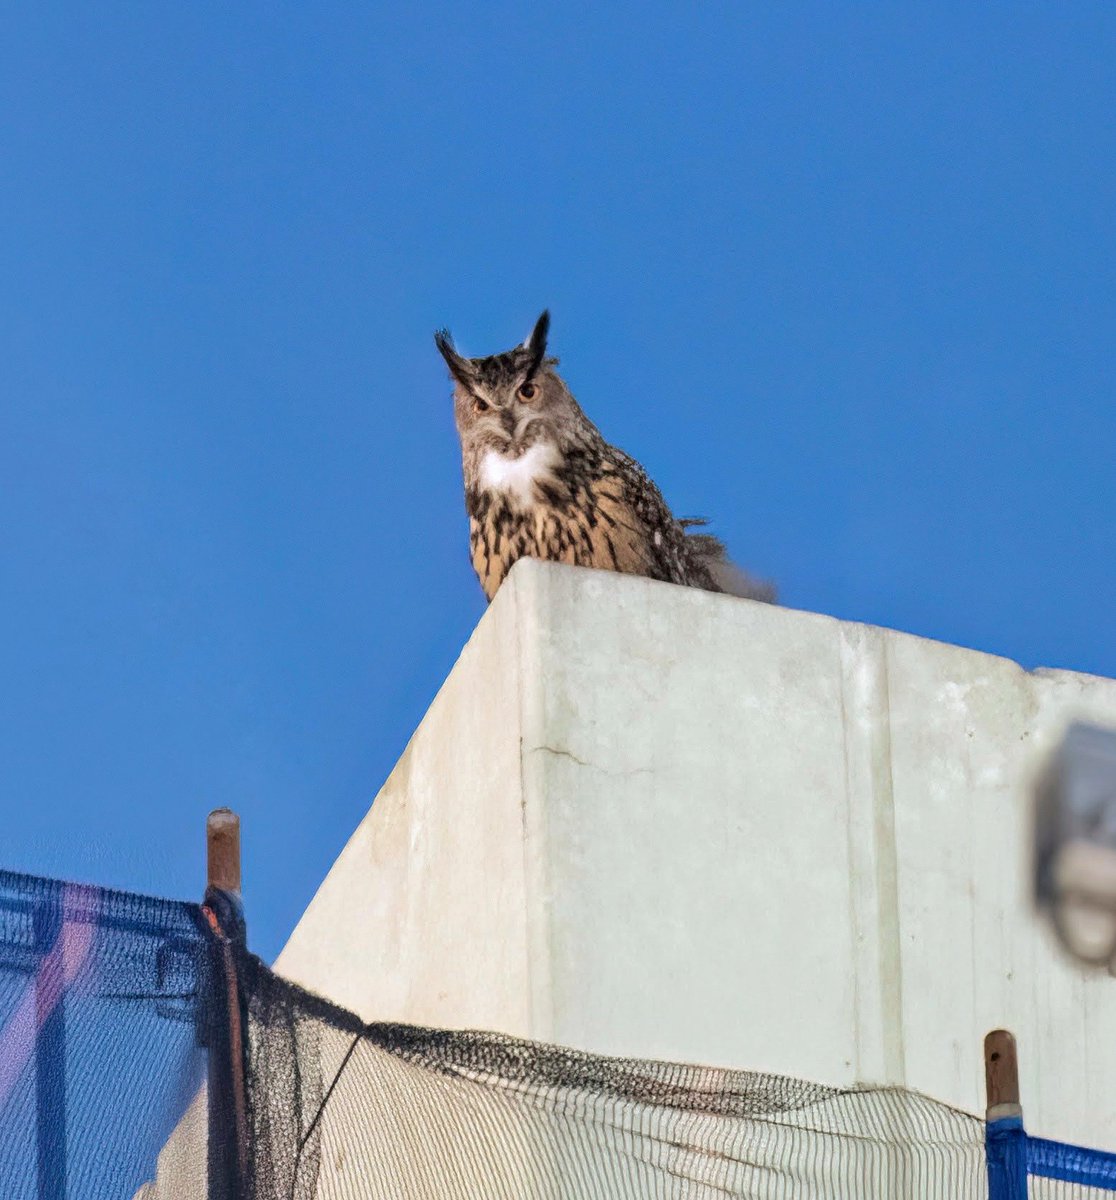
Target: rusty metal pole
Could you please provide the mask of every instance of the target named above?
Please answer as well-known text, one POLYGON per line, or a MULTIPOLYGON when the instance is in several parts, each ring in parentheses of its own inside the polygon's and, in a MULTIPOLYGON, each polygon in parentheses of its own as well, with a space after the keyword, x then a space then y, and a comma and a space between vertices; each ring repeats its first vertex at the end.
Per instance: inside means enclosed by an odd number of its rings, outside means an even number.
POLYGON ((984 1042, 987 1108, 985 1141, 989 1200, 1027 1200, 1027 1136, 1023 1127, 1015 1038, 1011 1033, 1001 1028, 988 1033, 984 1042))
POLYGON ((1022 1117, 1015 1038, 1008 1030, 998 1029, 987 1034, 984 1043, 987 1107, 986 1118, 989 1122, 1008 1117, 1022 1117))
POLYGON ((207 887, 239 895, 241 891, 240 820, 236 813, 226 807, 210 811, 207 820, 207 887))
POLYGON ((244 947, 245 931, 241 898, 240 822, 238 816, 227 807, 211 811, 207 819, 207 885, 203 910, 214 936, 213 999, 208 1038, 208 1156, 210 1200, 247 1200, 249 1183, 248 1138, 244 1012, 240 992, 236 953, 244 947))

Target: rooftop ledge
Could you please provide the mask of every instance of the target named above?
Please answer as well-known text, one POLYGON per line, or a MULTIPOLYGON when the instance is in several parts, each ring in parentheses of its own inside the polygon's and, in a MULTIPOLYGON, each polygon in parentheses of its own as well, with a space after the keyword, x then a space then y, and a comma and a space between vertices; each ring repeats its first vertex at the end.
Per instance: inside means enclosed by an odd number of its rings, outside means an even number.
POLYGON ((973 1112, 983 1110, 982 1034, 1003 1025, 1018 1035, 1029 1126, 1045 1135, 1115 1148, 1116 980, 1073 966, 1033 915, 1028 890, 1029 785, 1035 765, 1073 718, 1116 723, 1116 681, 1061 671, 1028 672, 1009 660, 890 631, 636 578, 525 560, 511 572, 374 803, 331 870, 278 960, 280 973, 372 1019, 498 1030, 598 1051, 772 1071, 832 1083, 901 1083, 973 1112))

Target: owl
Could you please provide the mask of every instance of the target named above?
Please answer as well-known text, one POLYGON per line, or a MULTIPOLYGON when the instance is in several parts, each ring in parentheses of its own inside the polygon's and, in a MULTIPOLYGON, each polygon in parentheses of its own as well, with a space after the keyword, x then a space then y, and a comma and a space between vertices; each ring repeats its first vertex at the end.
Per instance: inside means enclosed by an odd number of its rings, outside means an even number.
POLYGON ((747 576, 727 560, 723 544, 710 534, 692 532, 702 521, 675 518, 652 480, 635 460, 607 442, 583 411, 556 370, 557 359, 546 356, 550 315, 545 310, 522 345, 489 357, 467 358, 457 353, 448 330, 437 331, 434 339, 453 379, 455 420, 461 443, 472 562, 489 602, 514 563, 523 556, 632 574, 691 587, 772 601, 773 589, 747 576))

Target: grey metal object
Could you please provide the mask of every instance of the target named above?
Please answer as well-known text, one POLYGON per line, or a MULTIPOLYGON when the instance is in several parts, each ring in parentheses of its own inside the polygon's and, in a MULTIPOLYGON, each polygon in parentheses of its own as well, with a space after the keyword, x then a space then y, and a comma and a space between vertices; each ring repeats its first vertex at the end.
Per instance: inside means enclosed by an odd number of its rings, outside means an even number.
POLYGON ((1041 775, 1036 788, 1035 837, 1035 897, 1039 908, 1048 912, 1061 941, 1076 958, 1087 963, 1112 966, 1116 959, 1116 730, 1075 723, 1041 775))

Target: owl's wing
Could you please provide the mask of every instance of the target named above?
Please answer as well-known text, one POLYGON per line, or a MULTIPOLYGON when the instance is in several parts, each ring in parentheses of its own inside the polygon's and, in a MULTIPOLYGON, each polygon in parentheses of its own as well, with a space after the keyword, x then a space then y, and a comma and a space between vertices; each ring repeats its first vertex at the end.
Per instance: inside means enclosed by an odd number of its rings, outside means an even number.
POLYGON ((703 584, 708 580, 691 578, 687 570, 685 536, 655 484, 641 465, 624 452, 614 447, 608 447, 602 490, 616 496, 614 516, 626 533, 627 560, 619 569, 669 582, 703 584))

